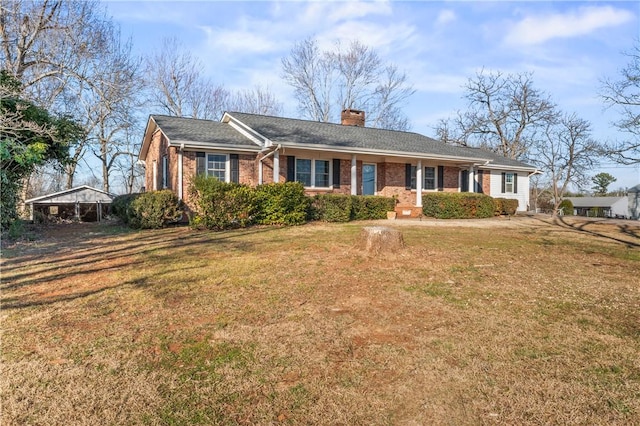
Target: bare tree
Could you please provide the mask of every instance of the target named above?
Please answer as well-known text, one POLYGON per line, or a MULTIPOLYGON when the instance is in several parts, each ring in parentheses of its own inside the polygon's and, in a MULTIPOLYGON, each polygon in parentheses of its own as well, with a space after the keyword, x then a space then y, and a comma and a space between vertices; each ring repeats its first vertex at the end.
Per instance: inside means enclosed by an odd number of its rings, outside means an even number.
POLYGON ((110 36, 109 44, 111 48, 107 53, 93 62, 95 79, 83 94, 83 98, 87 120, 85 126, 89 132, 90 138, 90 147, 94 155, 101 163, 103 191, 111 191, 110 180, 111 172, 120 157, 130 155, 131 139, 135 137, 130 130, 136 125, 135 111, 137 107, 137 96, 142 89, 143 83, 140 73, 141 60, 132 57, 131 52, 132 47, 131 40, 122 43, 119 32, 115 27, 110 36))
POLYGON ((547 95, 533 87, 532 75, 528 73, 505 75, 499 72, 490 72, 486 74, 483 70, 467 81, 465 98, 469 101, 469 110, 463 113, 458 111, 455 118, 441 121, 435 130, 438 136, 448 142, 462 145, 477 146, 490 149, 510 159, 525 159, 530 148, 535 141, 538 133, 551 121, 556 117, 555 106, 547 95))
POLYGON ((51 0, 30 1, 26 0, 11 0, 0 3, 0 38, 2 45, 0 56, 2 67, 20 81, 31 100, 46 108, 51 108, 70 80, 87 78, 80 71, 84 62, 100 55, 105 49, 105 28, 104 23, 109 21, 97 1, 51 0))
POLYGON ((569 185, 573 183, 580 186, 589 181, 589 172, 598 165, 598 153, 602 145, 591 137, 591 126, 589 122, 578 117, 574 114, 564 114, 553 122, 548 122, 544 130, 544 134, 533 147, 533 153, 536 159, 536 163, 545 173, 552 190, 554 203, 553 211, 555 215, 569 185))
POLYGON ((278 101, 276 97, 267 89, 263 89, 260 87, 254 87, 253 89, 242 90, 233 94, 226 106, 227 111, 233 111, 265 115, 272 115, 276 116, 281 115, 283 107, 282 103, 278 101))
POLYGON ((208 79, 203 76, 201 71, 203 67, 199 60, 191 55, 191 54, 176 37, 164 39, 161 48, 146 59, 146 77, 153 105, 160 107, 166 114, 174 116, 207 119, 219 119, 228 103, 230 95, 222 86, 216 86, 208 79))
POLYGON ((637 42, 632 52, 628 54, 630 61, 621 71, 621 80, 605 79, 602 84, 601 96, 607 107, 613 107, 620 113, 621 117, 614 125, 620 130, 629 134, 629 140, 611 143, 606 149, 605 153, 615 161, 621 164, 633 164, 640 163, 640 42, 637 42))
POLYGON ((386 65, 375 51, 357 41, 352 42, 345 50, 339 43, 333 51, 321 51, 316 40, 309 38, 295 44, 288 56, 282 59, 283 79, 294 88, 300 112, 304 117, 321 122, 328 122, 337 120, 342 110, 348 108, 366 109, 370 127, 406 130, 409 126, 408 120, 402 113, 402 103, 415 92, 407 81, 406 74, 402 73, 394 65, 386 65))

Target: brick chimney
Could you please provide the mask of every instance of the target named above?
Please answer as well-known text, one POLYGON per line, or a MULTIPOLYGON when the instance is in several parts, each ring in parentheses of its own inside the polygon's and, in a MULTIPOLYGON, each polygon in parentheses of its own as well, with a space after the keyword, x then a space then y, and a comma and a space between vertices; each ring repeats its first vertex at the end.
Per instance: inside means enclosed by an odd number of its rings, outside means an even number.
POLYGON ((363 111, 351 109, 346 109, 341 112, 341 124, 347 126, 365 127, 365 112, 363 111))

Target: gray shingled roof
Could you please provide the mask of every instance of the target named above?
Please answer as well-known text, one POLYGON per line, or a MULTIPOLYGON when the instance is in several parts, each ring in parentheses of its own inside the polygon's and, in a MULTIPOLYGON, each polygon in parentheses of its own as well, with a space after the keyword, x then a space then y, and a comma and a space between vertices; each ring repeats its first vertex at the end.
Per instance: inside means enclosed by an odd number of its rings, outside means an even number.
MULTIPOLYGON (((363 149, 371 151, 415 154, 467 158, 482 160, 492 160, 491 164, 496 166, 517 167, 533 167, 518 161, 505 158, 495 153, 477 148, 460 147, 444 143, 417 133, 387 130, 363 127, 345 126, 338 124, 234 112, 230 112, 229 115, 275 143, 292 146, 297 144, 330 146, 345 149, 363 149)), ((156 115, 151 115, 157 124, 172 142, 180 141, 198 143, 225 144, 237 146, 247 146, 258 148, 255 143, 226 123, 216 121, 156 115)))
POLYGON ((255 130, 275 143, 290 144, 327 145, 344 148, 359 148, 378 151, 400 152, 471 158, 482 160, 493 160, 491 164, 519 167, 533 167, 518 161, 505 158, 495 153, 477 148, 469 148, 450 145, 417 133, 387 130, 363 127, 347 126, 336 124, 304 120, 232 112, 228 114, 255 130))
POLYGON ((626 197, 565 197, 564 199, 570 200, 574 207, 588 208, 591 207, 610 207, 621 200, 628 198, 626 197))
POLYGON ((217 121, 187 118, 159 115, 152 115, 152 117, 163 132, 173 142, 179 141, 200 143, 223 144, 228 144, 230 145, 258 147, 255 143, 234 129, 228 124, 217 121))

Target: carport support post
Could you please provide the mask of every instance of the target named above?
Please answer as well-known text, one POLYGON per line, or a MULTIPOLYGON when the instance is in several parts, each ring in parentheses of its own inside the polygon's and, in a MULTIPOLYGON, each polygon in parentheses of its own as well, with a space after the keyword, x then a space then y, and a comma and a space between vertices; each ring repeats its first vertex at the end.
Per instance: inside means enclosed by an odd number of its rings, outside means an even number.
POLYGON ((76 200, 75 207, 75 216, 78 221, 80 221, 80 203, 77 201, 76 200))

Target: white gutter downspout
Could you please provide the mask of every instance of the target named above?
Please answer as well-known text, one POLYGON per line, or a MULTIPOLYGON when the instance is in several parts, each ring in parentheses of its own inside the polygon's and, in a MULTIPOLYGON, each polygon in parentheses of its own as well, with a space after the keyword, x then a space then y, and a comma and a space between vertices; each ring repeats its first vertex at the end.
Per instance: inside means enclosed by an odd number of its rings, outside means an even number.
POLYGON ((178 150, 178 196, 179 200, 183 200, 183 156, 184 144, 181 144, 178 150))
POLYGON ((351 164, 351 195, 357 195, 357 164, 356 155, 354 154, 352 155, 351 164))
MULTIPOLYGON (((281 144, 279 144, 275 147, 276 148, 259 159, 259 177, 258 182, 260 185, 263 184, 263 160, 275 154, 282 148, 281 144)), ((274 182, 278 182, 279 172, 279 155, 274 157, 274 182)))

